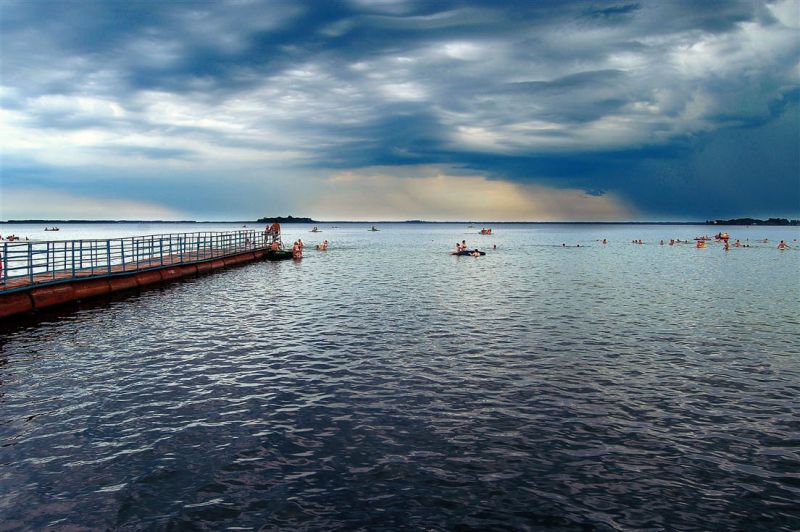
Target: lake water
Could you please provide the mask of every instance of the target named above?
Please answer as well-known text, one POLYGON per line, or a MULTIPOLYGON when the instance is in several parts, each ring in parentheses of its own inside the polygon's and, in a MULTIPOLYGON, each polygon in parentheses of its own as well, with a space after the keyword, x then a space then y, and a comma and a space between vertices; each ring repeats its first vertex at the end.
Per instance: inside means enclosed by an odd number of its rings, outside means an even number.
MULTIPOLYGON (((368 224, 320 224, 323 233, 311 234, 308 226, 284 226, 284 242, 300 237, 308 244, 303 261, 253 263, 131 294, 2 324, 0 343, 0 529, 219 529, 235 527, 296 530, 369 529, 697 529, 800 530, 800 261, 798 227, 723 227, 752 247, 723 251, 720 246, 658 245, 659 239, 690 238, 719 230, 709 226, 577 225, 495 225, 493 237, 461 224, 380 224, 381 232, 367 232, 368 224), (460 239, 487 251, 483 258, 455 257, 448 253, 460 239), (324 238, 332 242, 328 253, 309 249, 324 238), (782 253, 774 248, 781 238, 795 247, 782 253)), ((0 233, 64 239, 239 228, 234 225, 65 225, 55 236, 36 227, 0 225, 0 233)))

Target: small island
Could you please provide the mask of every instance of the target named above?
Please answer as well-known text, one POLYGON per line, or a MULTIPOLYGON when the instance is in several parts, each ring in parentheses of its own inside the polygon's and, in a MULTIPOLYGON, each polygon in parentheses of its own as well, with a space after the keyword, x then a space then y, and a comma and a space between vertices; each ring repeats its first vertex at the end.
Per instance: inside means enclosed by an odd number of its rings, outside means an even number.
POLYGON ((267 217, 259 218, 255 223, 277 223, 281 224, 286 223, 316 223, 316 221, 310 218, 306 217, 294 217, 290 215, 286 217, 267 217))
POLYGON ((766 220, 763 220, 751 218, 735 218, 737 219, 722 220, 722 219, 706 221, 706 224, 713 225, 748 225, 771 226, 795 226, 800 225, 800 220, 791 220, 784 218, 770 218, 766 220))

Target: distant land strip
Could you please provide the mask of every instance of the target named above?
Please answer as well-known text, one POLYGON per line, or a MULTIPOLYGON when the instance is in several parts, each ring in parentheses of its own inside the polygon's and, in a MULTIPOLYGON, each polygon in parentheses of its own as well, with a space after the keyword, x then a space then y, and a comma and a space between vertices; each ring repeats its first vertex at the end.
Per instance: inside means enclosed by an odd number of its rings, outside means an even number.
POLYGON ((735 218, 737 219, 721 220, 722 219, 706 221, 706 224, 719 225, 749 225, 772 226, 795 226, 800 225, 800 220, 795 219, 791 220, 784 218, 770 218, 766 220, 763 220, 751 218, 735 218))

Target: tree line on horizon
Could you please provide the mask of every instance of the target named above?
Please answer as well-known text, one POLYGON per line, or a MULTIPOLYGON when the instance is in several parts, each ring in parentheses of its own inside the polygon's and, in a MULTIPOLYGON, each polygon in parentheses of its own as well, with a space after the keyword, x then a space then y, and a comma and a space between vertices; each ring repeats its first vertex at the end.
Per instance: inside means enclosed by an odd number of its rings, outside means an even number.
POLYGON ((757 225, 780 226, 795 226, 800 225, 800 220, 795 219, 791 220, 784 218, 768 218, 767 220, 763 220, 751 218, 737 218, 733 219, 725 220, 720 219, 707 221, 706 224, 721 225, 757 225))

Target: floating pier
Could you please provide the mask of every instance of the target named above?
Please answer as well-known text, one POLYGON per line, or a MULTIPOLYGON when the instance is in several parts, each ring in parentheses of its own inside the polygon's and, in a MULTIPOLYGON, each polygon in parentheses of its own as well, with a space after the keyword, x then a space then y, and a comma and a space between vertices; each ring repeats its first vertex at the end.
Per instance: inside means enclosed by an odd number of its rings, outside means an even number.
POLYGON ((280 234, 250 230, 244 231, 161 234, 111 239, 5 242, 0 247, 0 319, 54 306, 142 287, 214 270, 228 266, 268 258, 272 243, 280 240, 280 234))

